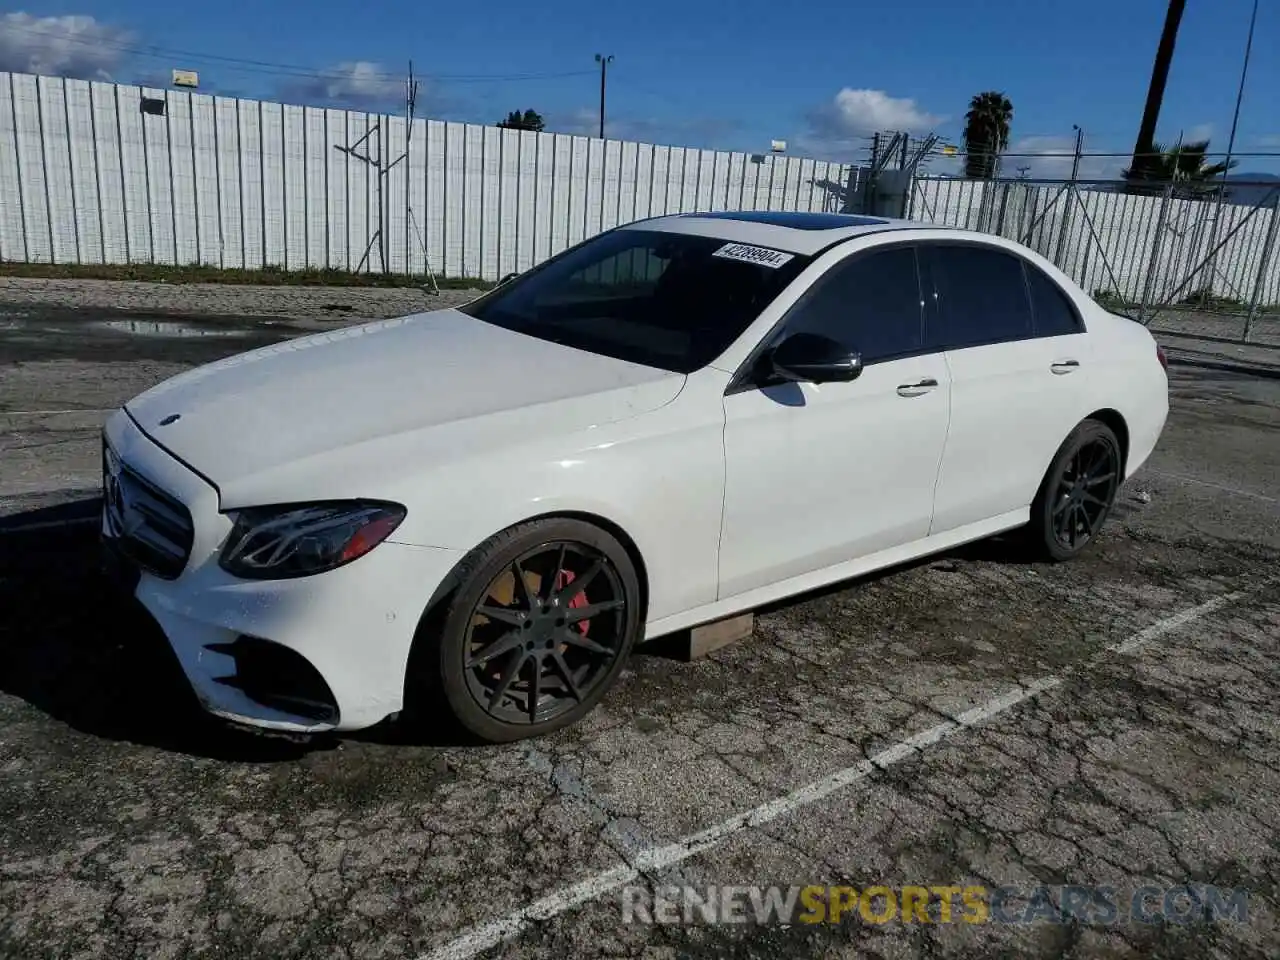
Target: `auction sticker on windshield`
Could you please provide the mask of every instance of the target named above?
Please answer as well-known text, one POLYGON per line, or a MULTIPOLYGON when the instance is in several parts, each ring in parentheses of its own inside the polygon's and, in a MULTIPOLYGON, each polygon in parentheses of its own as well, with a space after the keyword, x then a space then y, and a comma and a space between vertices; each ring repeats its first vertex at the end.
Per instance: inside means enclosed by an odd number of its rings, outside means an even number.
POLYGON ((714 252, 714 256, 762 265, 771 268, 778 268, 794 258, 791 254, 752 245, 731 242, 726 244, 714 252))

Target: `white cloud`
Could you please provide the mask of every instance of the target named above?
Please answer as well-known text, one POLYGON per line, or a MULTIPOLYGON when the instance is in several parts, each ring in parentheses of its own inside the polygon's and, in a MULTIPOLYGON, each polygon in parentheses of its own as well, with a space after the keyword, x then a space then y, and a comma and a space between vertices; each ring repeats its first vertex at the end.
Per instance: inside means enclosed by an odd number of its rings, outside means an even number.
POLYGON ((889 97, 884 91, 868 89, 854 89, 846 87, 838 92, 828 110, 828 115, 834 125, 846 133, 855 134, 887 130, 916 133, 927 132, 938 124, 944 118, 926 112, 919 107, 913 99, 889 97))
MULTIPOLYGON (((395 77, 394 73, 379 63, 368 61, 345 61, 318 72, 317 76, 290 86, 289 94, 322 105, 368 110, 375 110, 402 103, 405 95, 404 80, 395 77)), ((419 103, 423 100, 424 90, 419 89, 419 103)))
MULTIPOLYGON (((373 113, 385 112, 402 116, 405 108, 406 75, 381 63, 372 61, 343 61, 330 67, 317 69, 315 76, 282 84, 278 92, 280 99, 304 105, 342 108, 373 113)), ((468 103, 455 97, 432 81, 419 79, 414 116, 420 119, 459 119, 474 123, 474 118, 466 109, 468 103)))
POLYGON ((1193 143, 1210 140, 1214 133, 1214 125, 1211 123, 1201 123, 1188 128, 1182 132, 1182 139, 1184 143, 1193 143))
POLYGON ((0 70, 94 79, 110 79, 110 73, 124 57, 125 51, 120 48, 132 38, 127 32, 100 22, 90 15, 75 15, 35 17, 23 11, 0 16, 0 70))
POLYGON ((930 113, 910 98, 892 97, 886 91, 845 87, 835 94, 831 101, 811 111, 808 116, 808 129, 796 140, 796 152, 806 155, 828 156, 848 160, 864 156, 868 147, 866 140, 873 132, 892 131, 920 134, 928 133, 944 121, 946 117, 930 113))
MULTIPOLYGON (((1013 141, 1001 159, 1000 176, 1013 178, 1023 175, 1031 179, 1066 180, 1071 176, 1074 159, 1075 139, 1068 136, 1030 136, 1013 141)), ((1128 164, 1121 158, 1109 157, 1092 157, 1085 155, 1081 160, 1077 178, 1083 180, 1103 180, 1120 179, 1122 169, 1128 164)))
POLYGON ((1068 179, 1073 163, 1074 139, 1069 137, 1041 136, 1030 136, 1013 141, 1001 159, 1000 172, 1002 177, 1026 176, 1033 179, 1068 179))
MULTIPOLYGON (((547 132, 587 136, 597 136, 599 131, 598 111, 585 107, 580 107, 569 113, 558 113, 544 114, 547 132)), ((611 137, 615 136, 619 121, 606 117, 606 134, 611 137)))
POLYGON ((1256 137, 1256 144, 1264 148, 1280 148, 1280 134, 1271 134, 1256 137))
MULTIPOLYGON (((605 132, 607 138, 666 145, 695 147, 707 149, 724 149, 723 138, 736 132, 740 125, 733 119, 692 117, 679 119, 665 119, 622 114, 615 116, 606 115, 605 132)), ((581 107, 567 114, 552 113, 546 116, 546 131, 594 137, 599 135, 599 110, 586 107, 581 107)))

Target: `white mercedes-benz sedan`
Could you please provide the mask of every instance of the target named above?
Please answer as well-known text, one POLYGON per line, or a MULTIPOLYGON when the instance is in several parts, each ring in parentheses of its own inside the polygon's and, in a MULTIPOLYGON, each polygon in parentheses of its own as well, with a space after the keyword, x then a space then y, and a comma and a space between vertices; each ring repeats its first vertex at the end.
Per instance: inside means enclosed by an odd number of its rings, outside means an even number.
POLYGON ((199 700, 211 713, 247 725, 292 732, 360 729, 395 714, 429 718, 439 706, 476 739, 499 742, 547 732, 582 718, 614 683, 635 643, 1015 528, 1045 559, 1070 559, 1095 539, 1122 482, 1149 457, 1168 415, 1165 357, 1143 325, 1106 312, 1042 256, 1002 238, 897 221, 829 214, 734 212, 667 216, 626 225, 591 238, 463 306, 304 337, 194 369, 148 390, 113 415, 104 429, 103 555, 166 634, 199 700))

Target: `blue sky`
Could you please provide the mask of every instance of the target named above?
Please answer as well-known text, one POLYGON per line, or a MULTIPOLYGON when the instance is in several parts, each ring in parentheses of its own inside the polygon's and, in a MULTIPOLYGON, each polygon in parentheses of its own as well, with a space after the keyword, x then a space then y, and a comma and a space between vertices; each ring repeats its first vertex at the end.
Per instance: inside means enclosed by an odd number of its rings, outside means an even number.
MULTIPOLYGON (((139 0, 32 2, 0 9, 0 68, 164 83, 171 67, 198 69, 205 91, 364 108, 394 107, 403 94, 399 77, 411 58, 423 79, 418 115, 494 123, 510 109, 532 107, 548 117, 549 129, 593 134, 599 97, 595 52, 611 53, 608 102, 609 136, 728 149, 766 150, 772 138, 787 139, 790 152, 848 161, 865 158, 865 138, 874 128, 933 130, 958 142, 966 100, 978 90, 1000 89, 1014 102, 1013 152, 1035 155, 1007 166, 1029 165, 1033 176, 1064 174, 1070 161, 1041 155, 1071 149, 1074 123, 1085 129, 1087 151, 1122 153, 1132 148, 1167 0, 1077 0, 1067 5, 1038 0, 916 0, 888 4, 824 0, 793 6, 761 0, 718 2, 655 0, 611 6, 598 0, 489 0, 485 4, 323 0, 231 0, 194 4, 139 0), (306 68, 297 72, 223 62, 217 56, 306 68)), ((1225 150, 1252 0, 1188 0, 1157 138, 1211 136, 1213 149, 1225 150)), ((1280 1, 1262 0, 1236 151, 1280 151, 1280 1)), ((1086 160, 1085 174, 1108 175, 1124 165, 1122 158, 1086 160)), ((1239 169, 1280 172, 1280 158, 1246 158, 1239 169)))

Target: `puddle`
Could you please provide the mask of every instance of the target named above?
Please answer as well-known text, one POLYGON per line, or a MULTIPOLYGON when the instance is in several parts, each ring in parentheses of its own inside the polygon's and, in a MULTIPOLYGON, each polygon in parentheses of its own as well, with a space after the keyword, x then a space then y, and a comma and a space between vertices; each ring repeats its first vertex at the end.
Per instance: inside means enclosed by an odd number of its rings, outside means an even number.
POLYGON ((197 326, 179 321, 128 319, 115 319, 95 322, 95 327, 129 335, 155 338, 191 338, 246 337, 246 331, 232 327, 218 326, 197 326))

